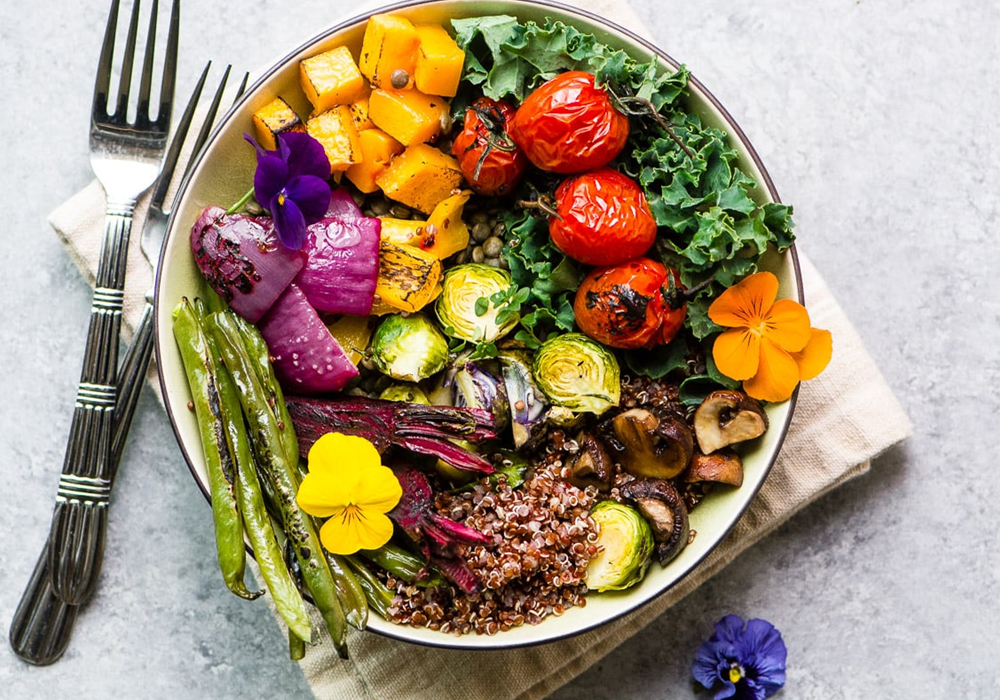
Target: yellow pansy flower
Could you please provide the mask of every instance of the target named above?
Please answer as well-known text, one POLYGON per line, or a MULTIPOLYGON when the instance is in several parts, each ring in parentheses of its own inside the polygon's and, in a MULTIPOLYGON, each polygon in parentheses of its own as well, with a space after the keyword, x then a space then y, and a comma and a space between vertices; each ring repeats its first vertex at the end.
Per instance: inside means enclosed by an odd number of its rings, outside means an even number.
POLYGON ((306 513, 325 520, 320 530, 320 539, 325 549, 336 554, 350 554, 362 549, 376 549, 386 543, 392 536, 393 524, 386 514, 395 507, 403 494, 398 480, 389 468, 382 465, 380 455, 372 443, 364 438, 336 433, 327 433, 317 440, 308 453, 308 472, 298 488, 297 502, 306 513))

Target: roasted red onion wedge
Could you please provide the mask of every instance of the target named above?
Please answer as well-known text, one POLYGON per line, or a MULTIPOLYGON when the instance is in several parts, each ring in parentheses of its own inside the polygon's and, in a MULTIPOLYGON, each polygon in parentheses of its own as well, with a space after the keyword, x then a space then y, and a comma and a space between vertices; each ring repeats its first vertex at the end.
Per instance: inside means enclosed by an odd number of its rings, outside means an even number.
POLYGON ((351 218, 341 217, 327 217, 308 227, 304 247, 309 258, 295 280, 312 307, 321 313, 366 316, 371 312, 379 269, 379 253, 381 221, 376 218, 356 216, 351 218))
POLYGON ((221 207, 213 206, 205 209, 192 227, 190 242, 199 269, 212 288, 223 298, 236 313, 254 323, 261 319, 303 267, 306 261, 306 252, 292 251, 280 244, 269 218, 233 214, 227 215, 221 207))
POLYGON ((358 371, 296 285, 292 283, 260 321, 258 327, 269 348, 276 375, 285 391, 303 394, 315 394, 337 391, 358 375, 358 371))

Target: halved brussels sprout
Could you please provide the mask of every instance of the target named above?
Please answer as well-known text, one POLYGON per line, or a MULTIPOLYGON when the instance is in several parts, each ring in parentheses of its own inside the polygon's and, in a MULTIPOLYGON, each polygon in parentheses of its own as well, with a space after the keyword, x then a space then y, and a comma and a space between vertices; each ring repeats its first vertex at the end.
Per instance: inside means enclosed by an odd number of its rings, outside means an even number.
POLYGON ((492 342, 504 336, 516 325, 519 319, 517 314, 512 314, 501 323, 497 323, 497 315, 504 306, 497 307, 490 299, 494 294, 508 290, 512 283, 511 274, 501 269, 482 264, 470 263, 453 267, 445 273, 442 283, 442 291, 436 302, 435 311, 446 333, 456 338, 473 342, 492 342))
POLYGON ((427 317, 421 314, 391 315, 385 318, 373 334, 371 344, 372 358, 379 370, 395 379, 416 382, 431 376, 444 368, 448 361, 448 345, 444 336, 427 317))
POLYGON ((598 502, 591 510, 590 515, 599 528, 598 546, 602 549, 588 564, 585 580, 588 589, 596 591, 619 590, 627 588, 639 582, 643 577, 651 559, 655 544, 651 527, 637 509, 612 500, 598 502))
POLYGON ((542 436, 545 431, 544 416, 548 403, 536 384, 531 372, 531 357, 527 352, 520 350, 512 350, 499 353, 498 357, 511 411, 512 431, 515 448, 520 448, 527 443, 542 436))
POLYGON ((424 405, 430 405, 430 401, 422 389, 417 384, 411 383, 396 383, 389 386, 381 392, 378 398, 382 400, 424 405))
POLYGON ((620 397, 620 369, 615 356, 602 345, 580 333, 569 333, 547 340, 535 354, 532 370, 536 382, 552 403, 567 408, 575 413, 590 412, 598 415, 618 404, 620 397))
POLYGON ((454 395, 453 404, 458 407, 478 408, 488 411, 493 414, 495 430, 499 433, 504 430, 510 421, 510 409, 506 389, 503 382, 478 364, 473 362, 464 362, 454 376, 454 395))

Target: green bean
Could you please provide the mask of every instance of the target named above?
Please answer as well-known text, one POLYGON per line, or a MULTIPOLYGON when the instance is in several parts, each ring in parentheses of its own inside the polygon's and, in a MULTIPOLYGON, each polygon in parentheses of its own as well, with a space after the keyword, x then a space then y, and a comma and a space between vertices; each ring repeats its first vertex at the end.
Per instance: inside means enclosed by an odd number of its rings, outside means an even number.
MULTIPOLYGON (((221 411, 225 424, 230 448, 235 460, 237 480, 236 495, 246 531, 263 579, 272 597, 276 609, 288 626, 290 631, 304 641, 311 641, 312 630, 304 600, 285 564, 282 552, 275 536, 272 522, 265 508, 261 485, 252 453, 240 402, 233 380, 225 366, 220 366, 216 377, 221 411)), ((205 323, 208 345, 217 366, 221 365, 213 332, 216 314, 211 314, 205 323)))
POLYGON ((419 586, 426 587, 433 587, 445 583, 442 576, 416 555, 393 543, 389 542, 376 550, 360 550, 359 553, 388 572, 408 583, 414 583, 419 586))
POLYGON ((343 658, 347 657, 346 637, 347 627, 345 614, 340 604, 332 574, 324 556, 319 537, 309 517, 298 506, 296 499, 298 481, 294 462, 287 457, 277 420, 267 402, 267 395, 254 370, 238 329, 227 314, 216 314, 213 331, 222 357, 234 380, 254 443, 261 475, 269 481, 281 509, 285 534, 292 542, 302 570, 302 576, 316 605, 323 617, 338 653, 343 658))
POLYGON ((299 661, 304 658, 306 651, 306 645, 304 641, 290 630, 288 636, 289 646, 289 656, 292 661, 299 661))
POLYGON ((364 591, 369 607, 373 609, 383 617, 387 616, 395 594, 376 577, 359 558, 354 555, 347 555, 345 559, 354 572, 357 580, 364 591))
POLYGON ((367 624, 368 616, 368 607, 365 593, 359 581, 342 556, 327 552, 326 558, 331 570, 338 593, 339 598, 344 608, 347 620, 351 625, 360 630, 364 630, 367 624))
POLYGON ((227 304, 219 294, 209 285, 205 285, 200 296, 195 301, 196 305, 200 305, 200 315, 202 319, 208 314, 225 310, 229 308, 227 304))
POLYGON ((236 497, 236 469, 233 455, 229 447, 219 399, 217 372, 204 331, 198 321, 197 312, 189 300, 184 297, 173 312, 173 330, 188 381, 205 456, 210 488, 218 561, 226 584, 230 591, 243 598, 254 600, 264 591, 252 592, 247 589, 244 582, 246 558, 243 533, 243 524, 236 497))
POLYGON ((278 427, 281 432, 283 446, 288 460, 297 466, 299 461, 299 446, 291 417, 286 406, 281 388, 276 378, 270 358, 270 351, 259 331, 255 326, 233 312, 228 313, 239 331, 261 384, 268 397, 268 401, 278 421, 278 427))

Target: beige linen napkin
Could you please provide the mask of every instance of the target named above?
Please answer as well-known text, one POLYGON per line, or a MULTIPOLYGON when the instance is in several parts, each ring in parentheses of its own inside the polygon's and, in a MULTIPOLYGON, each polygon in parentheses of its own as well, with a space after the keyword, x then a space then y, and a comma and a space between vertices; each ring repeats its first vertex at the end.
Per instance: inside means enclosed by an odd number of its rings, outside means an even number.
MULTIPOLYGON (((805 296, 814 326, 831 330, 834 340, 833 361, 820 377, 802 385, 793 421, 778 460, 762 489, 733 531, 691 575, 647 606, 600 629, 569 639, 532 648, 493 652, 475 652, 422 648, 370 634, 353 634, 350 640, 352 660, 338 661, 329 643, 309 650, 301 666, 318 700, 390 700, 407 698, 521 700, 543 698, 593 664, 734 559, 740 553, 812 501, 851 478, 867 471, 872 458, 911 434, 911 424, 863 346, 861 340, 815 268, 800 252, 805 296)), ((93 284, 103 220, 104 195, 95 181, 52 213, 50 220, 88 281, 93 284)), ((124 335, 130 335, 141 311, 152 276, 139 250, 137 230, 131 244, 126 293, 124 335)), ((582 7, 633 29, 642 26, 628 5, 607 0, 575 0, 582 7)), ((141 222, 145 205, 140 203, 135 219, 141 222)), ((322 621, 314 614, 314 624, 322 629, 322 621)))

